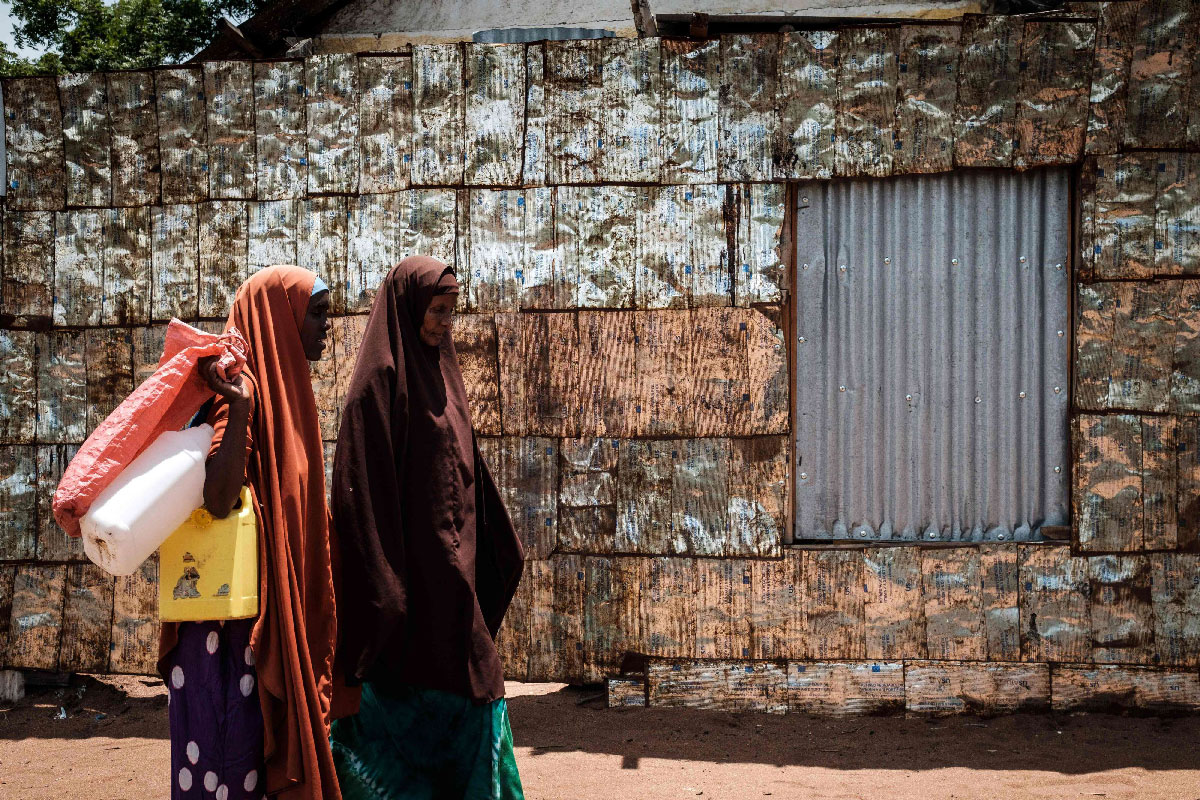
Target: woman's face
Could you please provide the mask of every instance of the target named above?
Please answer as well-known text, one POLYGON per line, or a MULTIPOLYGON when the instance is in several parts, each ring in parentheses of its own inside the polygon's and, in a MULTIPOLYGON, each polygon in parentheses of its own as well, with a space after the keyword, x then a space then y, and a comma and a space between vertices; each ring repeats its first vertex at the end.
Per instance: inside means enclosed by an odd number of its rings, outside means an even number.
POLYGON ((420 331, 420 337, 425 344, 431 347, 438 347, 451 328, 455 305, 458 297, 457 293, 436 295, 431 302, 425 315, 420 331))
POLYGON ((329 290, 323 290, 310 297, 305 317, 300 332, 306 359, 313 361, 320 360, 326 347, 328 332, 331 326, 328 320, 328 314, 330 306, 329 290))

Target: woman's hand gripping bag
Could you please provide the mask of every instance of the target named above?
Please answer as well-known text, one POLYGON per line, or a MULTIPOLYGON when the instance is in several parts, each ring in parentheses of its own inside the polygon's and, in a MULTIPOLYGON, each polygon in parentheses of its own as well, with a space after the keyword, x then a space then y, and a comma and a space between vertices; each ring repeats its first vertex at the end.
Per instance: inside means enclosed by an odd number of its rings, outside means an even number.
POLYGON ((212 435, 211 429, 195 428, 190 432, 181 430, 212 393, 196 367, 200 359, 212 356, 226 377, 237 375, 245 364, 247 344, 240 332, 232 328, 221 334, 205 333, 175 319, 168 324, 164 351, 156 371, 128 396, 87 439, 66 469, 54 495, 52 506, 55 519, 69 536, 80 537, 82 520, 110 486, 114 489, 102 498, 116 503, 104 503, 88 526, 98 532, 102 523, 122 535, 109 539, 107 555, 100 555, 99 538, 93 539, 93 561, 115 574, 131 573, 178 524, 175 520, 185 520, 200 503, 197 485, 202 489, 206 446, 196 462, 200 444, 189 439, 212 435), (113 486, 121 475, 145 453, 146 457, 120 486, 113 486), (168 437, 160 447, 150 448, 166 433, 177 433, 180 437, 168 437), (143 499, 128 487, 140 487, 150 493, 143 499), (126 542, 120 554, 112 551, 118 540, 126 542))

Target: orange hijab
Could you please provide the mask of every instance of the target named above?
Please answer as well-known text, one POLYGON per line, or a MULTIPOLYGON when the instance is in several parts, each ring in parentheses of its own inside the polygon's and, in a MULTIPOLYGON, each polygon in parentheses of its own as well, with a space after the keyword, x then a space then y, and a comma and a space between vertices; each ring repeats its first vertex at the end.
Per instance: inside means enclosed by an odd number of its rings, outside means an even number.
MULTIPOLYGON (((253 275, 238 290, 227 324, 242 332, 250 344, 245 370, 254 387, 253 447, 247 467, 247 479, 256 500, 260 526, 260 615, 251 634, 264 719, 267 791, 273 798, 341 800, 328 739, 330 717, 343 715, 333 709, 334 659, 336 640, 334 536, 325 495, 323 451, 309 365, 299 336, 316 276, 296 266, 272 266, 253 275)), ((161 657, 175 644, 175 627, 164 625, 161 657)))

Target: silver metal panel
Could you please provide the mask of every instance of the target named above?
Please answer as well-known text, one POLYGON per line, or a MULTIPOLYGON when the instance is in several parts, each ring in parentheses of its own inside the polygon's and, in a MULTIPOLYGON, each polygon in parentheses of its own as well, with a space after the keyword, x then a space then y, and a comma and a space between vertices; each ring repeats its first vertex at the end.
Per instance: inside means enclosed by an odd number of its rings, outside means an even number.
POLYGON ((1022 174, 971 172, 938 176, 800 184, 797 220, 796 313, 796 539, 1036 540, 1040 526, 1067 522, 1068 475, 1067 430, 1067 341, 1056 332, 1067 328, 1070 284, 1068 274, 1069 174, 1061 169, 1022 174))
POLYGON ((463 121, 464 117, 463 64, 463 50, 456 44, 414 46, 412 60, 413 84, 413 142, 410 169, 411 184, 415 186, 456 185, 463 180, 463 121))

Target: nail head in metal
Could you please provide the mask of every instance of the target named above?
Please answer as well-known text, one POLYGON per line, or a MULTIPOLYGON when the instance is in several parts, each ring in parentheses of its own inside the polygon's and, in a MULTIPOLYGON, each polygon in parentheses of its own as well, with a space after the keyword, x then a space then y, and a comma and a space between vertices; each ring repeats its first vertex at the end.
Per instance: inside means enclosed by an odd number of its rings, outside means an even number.
POLYGON ((1059 330, 1056 332, 1058 337, 1062 337, 1066 334, 1063 330, 1059 330))
POLYGON ((1019 397, 1022 399, 1026 398, 1026 392, 1023 391, 1019 393, 1019 397))
POLYGON ((891 261, 890 257, 885 257, 884 259, 884 263, 886 264, 890 264, 892 262, 891 261))
POLYGON ((1007 536, 1003 533, 998 533, 997 536, 997 540, 1004 540, 1007 536))
POLYGON ((807 204, 809 203, 809 198, 807 197, 802 197, 801 199, 802 203, 807 204))
POLYGON ((1054 469, 1055 473, 1061 473, 1063 467, 1059 466, 1055 466, 1054 469))
POLYGON ((952 258, 951 263, 956 266, 960 263, 958 258, 952 258))
POLYGON ((802 336, 801 335, 798 339, 799 343, 804 343, 807 341, 806 337, 802 336))
POLYGON ((932 531, 928 533, 928 538, 932 540, 937 538, 937 533, 932 531))
POLYGON ((846 391, 846 387, 843 385, 839 386, 839 392, 844 392, 846 391))
POLYGON ((1025 256, 1021 256, 1020 258, 1019 256, 1019 262, 1023 264, 1027 262, 1027 258, 1025 256))
POLYGON ((974 402, 977 404, 981 403, 982 399, 979 395, 974 398, 974 402))
POLYGON ((911 403, 912 399, 913 399, 911 394, 907 394, 905 397, 906 401, 910 401, 911 403))
POLYGON ((1061 393, 1061 387, 1055 386, 1053 389, 1054 393, 1057 394, 1061 393))
POLYGON ((805 472, 801 472, 799 476, 801 480, 807 480, 809 475, 805 472))
POLYGON ((847 266, 843 264, 844 265, 839 265, 839 271, 846 272, 847 270, 847 266))
POLYGON ((1063 264, 1059 263, 1058 262, 1055 266, 1056 271, 1057 270, 1062 270, 1063 268, 1063 264))
POLYGON ((803 263, 801 268, 806 270, 810 268, 810 264, 808 263, 803 263))

